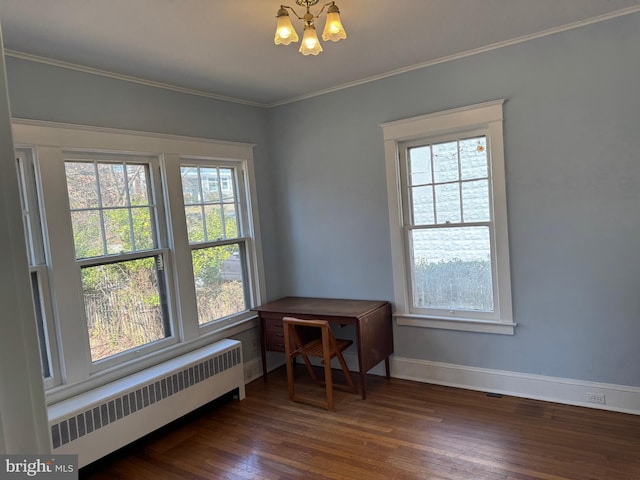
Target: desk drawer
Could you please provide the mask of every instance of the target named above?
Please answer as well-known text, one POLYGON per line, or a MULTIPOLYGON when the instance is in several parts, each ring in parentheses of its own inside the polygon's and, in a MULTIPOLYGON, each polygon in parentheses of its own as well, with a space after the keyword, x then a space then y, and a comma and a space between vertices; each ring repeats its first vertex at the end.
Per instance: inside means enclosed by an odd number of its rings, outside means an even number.
POLYGON ((269 351, 285 352, 284 339, 284 334, 282 320, 281 318, 266 318, 264 321, 264 329, 266 348, 269 351))
POLYGON ((282 331, 278 332, 265 332, 265 336, 266 348, 269 351, 284 352, 285 350, 284 339, 284 335, 282 331))
MULTIPOLYGON (((266 349, 268 351, 285 352, 284 337, 284 330, 281 316, 276 318, 267 318, 263 319, 264 323, 264 330, 266 349)), ((298 327, 298 334, 302 342, 305 343, 315 338, 319 338, 319 332, 317 328, 309 328, 307 329, 298 327)), ((294 345, 293 338, 291 344, 294 345)))

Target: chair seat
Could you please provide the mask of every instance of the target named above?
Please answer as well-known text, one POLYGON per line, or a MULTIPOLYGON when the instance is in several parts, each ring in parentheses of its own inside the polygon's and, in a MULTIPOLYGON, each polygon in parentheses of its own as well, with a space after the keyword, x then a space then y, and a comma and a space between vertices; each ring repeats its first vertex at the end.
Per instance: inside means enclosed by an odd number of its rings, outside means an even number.
MULTIPOLYGON (((323 344, 322 339, 313 340, 292 352, 292 355, 295 356, 304 353, 312 357, 320 357, 322 360, 323 354, 323 344)), ((344 339, 335 339, 336 345, 338 350, 342 352, 351 345, 353 344, 353 341, 344 339)), ((336 353, 331 351, 331 358, 336 358, 336 353)))

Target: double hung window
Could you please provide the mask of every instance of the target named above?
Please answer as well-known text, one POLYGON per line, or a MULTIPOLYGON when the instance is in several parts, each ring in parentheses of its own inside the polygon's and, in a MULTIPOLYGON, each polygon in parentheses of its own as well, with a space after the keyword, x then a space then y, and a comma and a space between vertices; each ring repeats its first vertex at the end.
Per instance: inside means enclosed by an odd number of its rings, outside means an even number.
POLYGON ((37 176, 33 159, 33 152, 29 149, 16 149, 18 180, 23 218, 32 292, 43 378, 46 387, 53 387, 58 379, 57 374, 57 352, 53 319, 51 298, 48 278, 47 263, 40 211, 40 200, 36 182, 37 176))
POLYGON ((132 349, 141 347, 171 336, 165 271, 164 267, 166 251, 160 248, 156 194, 150 171, 157 171, 157 159, 132 156, 101 155, 93 153, 65 153, 65 172, 73 234, 76 262, 80 269, 86 323, 92 361, 96 362, 132 349))
POLYGON ((20 187, 44 377, 50 400, 56 401, 161 362, 219 339, 250 328, 251 307, 260 302, 263 289, 253 174, 252 145, 102 129, 79 129, 48 123, 16 121, 14 127, 20 187))
POLYGON ((244 231, 244 209, 240 199, 243 195, 239 191, 240 185, 236 180, 238 176, 236 168, 208 164, 188 163, 181 164, 181 174, 185 215, 195 284, 198 319, 200 325, 220 320, 246 310, 250 300, 246 297, 246 262, 247 238, 244 231))
POLYGON ((404 324, 498 333, 513 333, 510 291, 503 150, 502 143, 502 108, 501 101, 477 106, 384 124, 392 233, 395 292, 398 324, 404 324))

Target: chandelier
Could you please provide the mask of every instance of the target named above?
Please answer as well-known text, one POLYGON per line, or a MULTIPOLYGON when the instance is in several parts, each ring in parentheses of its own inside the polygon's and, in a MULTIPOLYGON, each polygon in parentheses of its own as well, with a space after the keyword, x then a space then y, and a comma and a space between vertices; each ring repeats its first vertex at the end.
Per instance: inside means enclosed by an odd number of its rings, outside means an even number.
POLYGON ((299 20, 303 20, 304 24, 304 31, 302 41, 298 51, 304 55, 316 55, 324 50, 323 49, 317 35, 314 23, 314 19, 318 19, 327 6, 326 21, 322 36, 323 41, 330 40, 336 42, 341 39, 346 38, 346 33, 340 19, 340 13, 338 8, 334 1, 324 4, 316 16, 310 12, 310 7, 318 3, 319 0, 296 0, 297 4, 306 8, 306 13, 301 18, 292 7, 285 5, 281 5, 277 15, 277 26, 274 41, 276 45, 281 44, 288 45, 292 42, 297 42, 299 38, 297 33, 293 27, 287 10, 290 10, 299 20))

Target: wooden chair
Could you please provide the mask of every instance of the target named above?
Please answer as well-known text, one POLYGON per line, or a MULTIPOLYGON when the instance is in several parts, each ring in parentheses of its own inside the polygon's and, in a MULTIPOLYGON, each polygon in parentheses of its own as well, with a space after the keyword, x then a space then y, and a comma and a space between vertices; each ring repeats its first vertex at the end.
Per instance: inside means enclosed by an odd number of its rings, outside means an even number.
POLYGON ((329 324, 326 320, 306 320, 289 317, 284 317, 283 321, 288 387, 290 400, 326 408, 330 411, 334 411, 333 402, 333 388, 349 391, 357 394, 358 390, 352 378, 345 361, 342 352, 354 342, 350 340, 336 339, 331 330, 329 324), (326 391, 326 402, 321 401, 306 397, 296 396, 294 382, 294 361, 298 356, 302 357, 309 374, 316 383, 324 383, 326 391), (331 358, 337 358, 341 366, 349 386, 337 385, 332 382, 331 358), (310 362, 310 357, 320 358, 324 368, 324 382, 319 381, 310 362), (310 340, 302 340, 301 329, 308 331, 312 329, 320 329, 320 335, 310 340))

